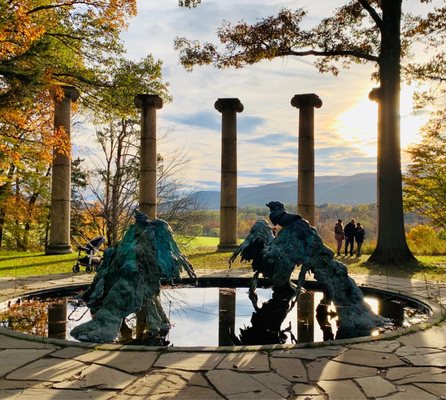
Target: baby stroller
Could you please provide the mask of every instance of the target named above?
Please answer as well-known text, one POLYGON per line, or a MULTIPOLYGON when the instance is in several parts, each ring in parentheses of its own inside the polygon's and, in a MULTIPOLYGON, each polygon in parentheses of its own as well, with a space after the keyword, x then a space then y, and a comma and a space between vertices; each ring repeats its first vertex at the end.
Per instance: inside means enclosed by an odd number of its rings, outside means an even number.
POLYGON ((106 238, 102 236, 98 236, 93 238, 94 239, 89 240, 82 236, 86 243, 82 245, 73 237, 73 241, 77 244, 78 252, 78 257, 76 263, 72 269, 74 273, 80 272, 80 266, 85 266, 87 274, 96 270, 97 266, 102 262, 102 256, 98 248, 105 242, 106 238), (87 253, 81 257, 82 252, 87 253))

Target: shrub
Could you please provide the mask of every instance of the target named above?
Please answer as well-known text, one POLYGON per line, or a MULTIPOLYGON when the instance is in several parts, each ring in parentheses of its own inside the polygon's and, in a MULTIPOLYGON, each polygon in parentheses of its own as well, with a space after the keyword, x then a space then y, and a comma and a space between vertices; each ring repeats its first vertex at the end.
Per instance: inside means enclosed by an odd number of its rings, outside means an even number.
POLYGON ((411 250, 414 254, 421 255, 436 255, 445 254, 446 250, 446 241, 442 239, 441 232, 436 231, 435 229, 428 225, 418 225, 410 230, 407 234, 407 242, 411 250))

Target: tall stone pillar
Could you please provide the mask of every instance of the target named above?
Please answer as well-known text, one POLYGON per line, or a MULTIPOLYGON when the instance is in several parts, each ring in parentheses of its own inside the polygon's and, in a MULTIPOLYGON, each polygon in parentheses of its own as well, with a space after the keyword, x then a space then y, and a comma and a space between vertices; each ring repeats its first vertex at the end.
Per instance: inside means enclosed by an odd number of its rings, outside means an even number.
POLYGON ((222 138, 221 161, 221 184, 220 207, 220 242, 218 246, 218 251, 233 251, 237 246, 237 124, 236 113, 244 110, 243 106, 239 99, 235 98, 221 98, 216 101, 215 108, 222 113, 222 138))
POLYGON ((151 219, 156 218, 157 212, 157 150, 156 143, 157 139, 156 122, 156 110, 163 108, 163 100, 157 95, 152 95, 140 94, 135 97, 135 104, 141 111, 141 133, 140 156, 140 169, 139 192, 139 209, 143 212, 151 219))
POLYGON ((313 225, 315 224, 315 201, 314 178, 314 108, 319 108, 323 105, 321 100, 315 93, 295 95, 291 101, 291 105, 299 109, 298 153, 298 212, 313 225))
MULTIPOLYGON (((49 243, 46 249, 46 254, 50 255, 55 254, 64 254, 71 253, 70 228, 71 186, 71 161, 70 152, 55 145, 53 152, 52 176, 51 197, 50 226, 50 234, 49 243)), ((67 86, 61 86, 64 96, 62 99, 55 97, 54 128, 65 136, 65 140, 70 146, 71 120, 71 104, 79 98, 79 91, 73 87, 67 86)))

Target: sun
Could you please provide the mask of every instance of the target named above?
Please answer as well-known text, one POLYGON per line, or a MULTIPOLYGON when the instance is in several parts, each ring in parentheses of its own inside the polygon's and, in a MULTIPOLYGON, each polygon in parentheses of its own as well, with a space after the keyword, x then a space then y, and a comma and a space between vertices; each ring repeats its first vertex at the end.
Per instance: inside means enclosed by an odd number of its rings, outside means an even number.
POLYGON ((377 108, 376 104, 372 102, 365 96, 361 96, 361 98, 350 108, 339 115, 334 124, 335 131, 342 137, 344 142, 347 147, 355 147, 366 156, 376 156, 377 126, 377 108))
MULTIPOLYGON (((377 104, 368 99, 368 93, 364 93, 354 105, 336 118, 333 128, 338 135, 343 138, 345 145, 349 147, 354 147, 365 156, 372 157, 377 155, 377 104)), ((401 148, 404 150, 409 146, 419 142, 421 128, 426 122, 427 118, 423 115, 418 115, 413 112, 413 95, 415 88, 408 86, 404 86, 401 91, 400 101, 401 131, 401 148)))

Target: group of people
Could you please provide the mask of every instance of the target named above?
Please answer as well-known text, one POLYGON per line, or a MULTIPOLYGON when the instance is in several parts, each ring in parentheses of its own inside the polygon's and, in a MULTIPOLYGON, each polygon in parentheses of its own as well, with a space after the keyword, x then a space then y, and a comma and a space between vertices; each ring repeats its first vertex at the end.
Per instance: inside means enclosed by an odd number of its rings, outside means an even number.
POLYGON ((342 244, 345 239, 345 246, 344 253, 346 257, 349 253, 353 257, 354 249, 354 244, 356 241, 356 256, 361 256, 361 248, 364 241, 365 236, 365 232, 363 226, 359 222, 355 224, 355 220, 353 219, 348 223, 344 227, 341 219, 338 220, 334 227, 335 237, 337 244, 337 255, 341 256, 342 244))

